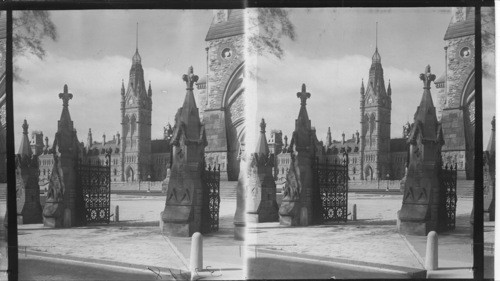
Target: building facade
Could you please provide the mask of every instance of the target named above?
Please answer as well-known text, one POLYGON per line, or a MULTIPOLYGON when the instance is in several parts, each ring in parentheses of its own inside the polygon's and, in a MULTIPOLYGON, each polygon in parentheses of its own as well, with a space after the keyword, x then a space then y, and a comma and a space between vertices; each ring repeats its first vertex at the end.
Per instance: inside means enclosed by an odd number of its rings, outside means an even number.
POLYGON ((205 162, 212 165, 220 165, 222 179, 237 180, 240 168, 239 157, 244 146, 245 127, 244 122, 244 62, 244 10, 216 10, 205 40, 207 44, 207 74, 196 84, 199 91, 198 96, 200 101, 199 108, 206 131, 208 144, 205 150, 205 162))
POLYGON ((444 36, 445 46, 445 73, 435 81, 435 85, 438 90, 438 105, 444 136, 444 145, 442 149, 442 159, 444 164, 457 164, 458 174, 459 179, 474 179, 474 146, 475 124, 475 53, 474 49, 475 35, 475 24, 474 8, 470 7, 452 8, 452 18, 444 36))
MULTIPOLYGON (((170 141, 172 134, 172 129, 170 125, 164 128, 164 134, 163 139, 151 140, 152 89, 150 82, 147 91, 144 77, 144 73, 138 48, 132 58, 127 88, 122 81, 121 92, 121 134, 119 131, 108 140, 105 133, 98 141, 93 135, 89 128, 86 143, 80 142, 80 158, 82 163, 96 165, 105 165, 107 160, 105 156, 110 155, 111 175, 111 182, 118 182, 160 181, 165 179, 170 163, 170 154, 171 150, 170 141)), ((52 149, 49 145, 49 140, 47 136, 43 144, 43 133, 39 131, 32 131, 31 147, 34 154, 39 156, 40 164, 40 173, 39 180, 42 190, 47 184, 53 164, 52 149)))
MULTIPOLYGON (((349 180, 398 180, 404 177, 407 157, 407 146, 406 141, 409 128, 409 124, 404 125, 402 137, 390 139, 392 92, 391 85, 385 86, 381 57, 376 46, 369 72, 369 77, 366 89, 363 80, 360 89, 360 132, 356 131, 351 138, 346 139, 346 135, 343 132, 341 140, 333 140, 329 126, 325 143, 319 142, 319 146, 316 150, 316 155, 321 162, 326 160, 330 163, 343 163, 345 153, 347 153, 349 180)), ((290 162, 290 155, 286 144, 282 150, 276 150, 275 177, 278 183, 284 182, 290 162)), ((270 147, 275 146, 274 142, 269 142, 270 147)))

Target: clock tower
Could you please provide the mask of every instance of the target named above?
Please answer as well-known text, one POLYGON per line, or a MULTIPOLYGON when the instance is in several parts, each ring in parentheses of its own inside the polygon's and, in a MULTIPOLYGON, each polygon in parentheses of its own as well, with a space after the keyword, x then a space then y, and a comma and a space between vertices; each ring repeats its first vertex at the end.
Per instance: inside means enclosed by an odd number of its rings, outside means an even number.
POLYGON ((363 80, 360 91, 361 97, 360 101, 361 117, 361 145, 360 149, 361 153, 361 179, 369 180, 378 179, 385 179, 390 172, 390 158, 389 154, 390 150, 391 101, 391 91, 390 81, 386 90, 385 86, 380 55, 378 51, 378 47, 376 47, 375 52, 372 57, 372 63, 369 72, 369 78, 365 89, 363 80))
POLYGON ((137 44, 136 51, 132 58, 132 65, 129 74, 129 80, 126 88, 122 80, 121 97, 121 118, 122 122, 121 163, 121 181, 146 181, 150 172, 151 134, 151 130, 152 92, 150 83, 147 91, 144 79, 144 73, 141 62, 141 57, 139 54, 137 44))

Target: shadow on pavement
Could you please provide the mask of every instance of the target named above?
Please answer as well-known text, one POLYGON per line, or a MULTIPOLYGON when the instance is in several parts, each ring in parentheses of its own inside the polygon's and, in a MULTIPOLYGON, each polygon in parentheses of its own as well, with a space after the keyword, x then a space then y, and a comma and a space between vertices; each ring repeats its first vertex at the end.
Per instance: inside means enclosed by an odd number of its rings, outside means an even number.
POLYGON ((78 264, 74 263, 67 263, 63 261, 38 259, 32 258, 19 258, 19 280, 159 280, 161 275, 161 280, 174 280, 169 274, 158 272, 136 271, 125 268, 110 267, 104 266, 96 266, 82 263, 78 264))
POLYGON ((317 263, 305 261, 300 261, 267 257, 261 257, 259 258, 249 258, 247 266, 249 279, 325 279, 373 279, 371 278, 382 279, 394 278, 401 279, 410 279, 406 274, 400 273, 373 270, 352 266, 346 266, 334 264, 317 263))

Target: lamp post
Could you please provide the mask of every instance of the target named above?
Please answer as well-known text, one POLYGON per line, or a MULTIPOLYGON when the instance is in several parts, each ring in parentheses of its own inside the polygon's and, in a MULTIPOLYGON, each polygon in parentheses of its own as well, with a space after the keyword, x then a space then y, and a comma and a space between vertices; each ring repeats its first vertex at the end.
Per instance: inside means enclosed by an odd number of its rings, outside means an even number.
POLYGON ((148 175, 148 188, 147 192, 150 192, 150 188, 151 184, 150 178, 151 178, 149 174, 148 175))
POLYGON ((391 175, 387 174, 386 176, 387 184, 386 191, 389 191, 389 176, 391 175))

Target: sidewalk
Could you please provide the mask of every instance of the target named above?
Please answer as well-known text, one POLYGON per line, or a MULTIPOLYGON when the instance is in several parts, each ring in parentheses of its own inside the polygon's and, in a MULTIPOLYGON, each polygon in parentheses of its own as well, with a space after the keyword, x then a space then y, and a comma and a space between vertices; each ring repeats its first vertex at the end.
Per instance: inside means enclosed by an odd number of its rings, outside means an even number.
MULTIPOLYGON (((473 241, 470 235, 470 228, 471 226, 469 222, 470 215, 464 214, 456 217, 456 229, 447 233, 438 234, 438 269, 433 271, 428 271, 427 278, 473 278, 473 273, 472 269, 473 263, 473 258, 472 245, 473 241)), ((427 237, 425 236, 415 236, 407 235, 406 238, 409 243, 416 251, 422 260, 425 261, 427 237)))
MULTIPOLYGON (((400 235, 396 228, 396 211, 400 209, 402 200, 402 195, 377 195, 355 194, 349 197, 349 212, 353 204, 357 204, 358 220, 329 225, 316 225, 304 227, 282 227, 278 222, 249 225, 249 243, 255 245, 253 256, 264 257, 260 254, 272 254, 283 257, 293 256, 313 261, 317 264, 328 262, 346 265, 355 265, 361 267, 376 269, 382 271, 404 273, 407 278, 423 278, 427 277, 436 278, 472 278, 472 254, 468 220, 472 206, 472 199, 460 199, 457 204, 457 227, 455 231, 440 235, 439 246, 440 270, 426 273, 424 265, 426 237, 400 235)), ((320 272, 312 272, 310 278, 314 278, 320 272)), ((385 278, 394 278, 389 276, 385 278)))
MULTIPOLYGON (((161 196, 150 196, 112 195, 112 205, 120 205, 120 223, 113 222, 109 224, 98 224, 81 227, 53 229, 45 227, 41 224, 19 225, 18 235, 20 260, 20 268, 23 261, 30 262, 33 258, 64 261, 81 261, 93 266, 128 268, 144 271, 154 277, 154 272, 148 269, 160 270, 164 279, 170 277, 170 269, 174 275, 184 274, 188 272, 191 239, 168 237, 162 235, 159 226, 160 211, 164 208, 165 198, 161 196)), ((244 273, 241 242, 233 240, 233 219, 236 203, 236 199, 222 199, 220 209, 220 231, 204 236, 204 268, 215 269, 215 271, 204 271, 200 273, 204 280, 220 279, 241 279, 244 273)))

